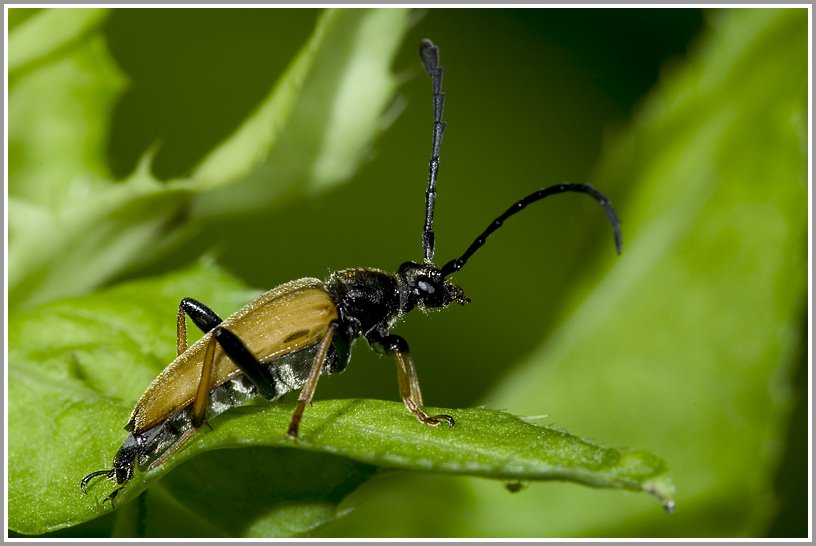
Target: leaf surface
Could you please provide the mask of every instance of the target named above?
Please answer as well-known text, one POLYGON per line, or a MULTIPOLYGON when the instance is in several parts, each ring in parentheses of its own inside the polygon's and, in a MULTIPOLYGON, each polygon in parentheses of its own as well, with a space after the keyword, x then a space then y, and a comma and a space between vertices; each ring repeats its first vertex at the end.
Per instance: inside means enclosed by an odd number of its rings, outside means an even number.
MULTIPOLYGON (((654 492, 668 507, 672 492, 664 461, 648 452, 607 448, 552 428, 539 426, 500 411, 484 409, 441 410, 457 419, 453 428, 423 426, 398 402, 356 399, 319 401, 308 407, 297 443, 284 436, 295 403, 250 405, 228 411, 212 420, 213 431, 204 429, 161 468, 137 474, 115 501, 121 507, 163 476, 167 476, 133 517, 140 522, 139 512, 155 513, 159 505, 192 507, 186 519, 200 518, 209 523, 204 529, 228 536, 284 535, 301 533, 335 518, 337 503, 380 468, 469 475, 515 482, 531 480, 566 480, 594 486, 654 492), (218 499, 232 498, 243 516, 227 517, 218 499)), ((111 507, 100 502, 111 490, 103 478, 93 483, 86 496, 78 488, 82 476, 107 467, 126 434, 121 428, 137 398, 173 355, 175 311, 180 294, 192 294, 219 310, 236 309, 254 294, 210 265, 172 276, 130 283, 88 296, 54 303, 19 314, 11 326, 9 354, 9 509, 11 529, 22 533, 41 533, 77 524, 108 512, 111 507)), ((145 536, 162 536, 163 522, 149 517, 151 528, 145 536)))

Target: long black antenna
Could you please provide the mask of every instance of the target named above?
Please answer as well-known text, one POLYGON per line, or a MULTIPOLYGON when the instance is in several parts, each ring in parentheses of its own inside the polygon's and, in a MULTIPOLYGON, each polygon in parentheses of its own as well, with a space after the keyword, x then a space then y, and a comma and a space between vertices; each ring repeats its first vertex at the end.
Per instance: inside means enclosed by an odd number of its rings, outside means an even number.
POLYGON ((436 184, 439 166, 439 152, 446 124, 441 121, 444 107, 445 94, 441 92, 443 69, 439 64, 439 49, 429 39, 423 39, 420 45, 420 54, 423 66, 431 78, 433 90, 433 110, 434 114, 432 152, 429 164, 429 181, 426 193, 426 214, 422 242, 424 253, 424 260, 426 264, 432 264, 435 247, 435 238, 433 228, 433 218, 436 195, 436 184))
POLYGON ((490 224, 486 230, 475 240, 461 257, 452 260, 445 264, 441 269, 442 276, 445 277, 461 269, 467 261, 485 242, 488 236, 501 227, 506 219, 522 210, 528 205, 551 195, 566 192, 579 192, 589 194, 603 207, 612 225, 617 253, 621 254, 622 244, 622 238, 620 230, 620 220, 610 203, 610 199, 596 190, 589 184, 559 184, 538 191, 517 202, 490 224))

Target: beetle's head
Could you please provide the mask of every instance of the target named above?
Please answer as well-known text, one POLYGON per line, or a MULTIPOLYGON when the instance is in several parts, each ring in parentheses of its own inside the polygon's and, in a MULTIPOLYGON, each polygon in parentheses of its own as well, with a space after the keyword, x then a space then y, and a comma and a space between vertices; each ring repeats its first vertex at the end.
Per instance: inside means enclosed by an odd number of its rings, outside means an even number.
POLYGON ((463 305, 469 301, 460 287, 444 279, 443 272, 432 264, 420 264, 413 262, 405 262, 400 267, 397 273, 400 283, 402 299, 402 311, 407 312, 417 306, 421 308, 429 308, 446 307, 454 302, 463 305))

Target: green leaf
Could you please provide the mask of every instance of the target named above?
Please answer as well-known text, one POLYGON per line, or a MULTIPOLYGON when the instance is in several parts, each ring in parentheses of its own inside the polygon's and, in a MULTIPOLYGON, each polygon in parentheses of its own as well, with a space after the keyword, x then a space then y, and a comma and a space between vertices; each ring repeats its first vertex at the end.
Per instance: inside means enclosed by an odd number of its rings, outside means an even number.
POLYGON ((8 68, 11 77, 16 77, 15 71, 23 71, 35 63, 42 62, 83 38, 85 34, 96 30, 105 20, 109 10, 96 8, 84 8, 82 9, 48 9, 32 15, 15 27, 9 35, 9 51, 8 68))
POLYGON ((635 496, 614 497, 568 486, 532 487, 508 501, 482 480, 406 479, 390 486, 401 490, 399 497, 380 489, 349 499, 362 507, 326 532, 326 536, 398 536, 405 532, 444 537, 500 537, 761 536, 774 512, 772 477, 777 467, 791 401, 790 384, 807 294, 807 9, 725 10, 711 12, 711 27, 682 64, 676 62, 637 112, 628 131, 614 138, 594 182, 612 196, 623 223, 624 255, 589 271, 575 289, 558 328, 485 399, 514 413, 550 412, 554 422, 618 445, 638 445, 660 453, 670 462, 677 487, 677 513, 667 519, 635 496), (422 529, 406 531, 403 523, 447 508, 449 499, 457 499, 457 511, 471 517, 425 519, 422 529))
MULTIPOLYGON (((305 535, 337 517, 337 505, 347 494, 374 475, 377 468, 340 457, 297 450, 254 447, 203 452, 170 472, 159 482, 154 484, 134 501, 123 505, 117 501, 117 518, 122 525, 114 531, 115 536, 155 538, 180 537, 289 537, 305 535)), ((93 486, 83 503, 97 504, 100 491, 107 491, 107 484, 103 483, 93 486)))
POLYGON ((311 195, 350 178, 368 153, 370 144, 383 128, 383 114, 392 101, 398 83, 390 67, 408 24, 409 11, 404 9, 368 10, 342 10, 328 9, 321 15, 314 33, 254 115, 225 142, 204 159, 192 175, 207 189, 223 188, 199 197, 193 215, 212 216, 232 215, 239 211, 263 209, 289 193, 311 195))
MULTIPOLYGON (((647 452, 606 448, 552 428, 538 426, 502 412, 483 409, 444 410, 457 420, 456 426, 433 428, 422 425, 398 402, 353 399, 320 401, 308 407, 297 443, 284 436, 295 403, 250 405, 227 412, 212 420, 213 431, 202 431, 161 468, 137 474, 115 501, 122 506, 165 475, 159 489, 151 488, 137 508, 129 507, 117 525, 125 532, 133 532, 133 522, 146 521, 145 536, 165 536, 169 525, 189 531, 205 521, 202 533, 229 536, 291 535, 304 533, 337 517, 337 503, 373 474, 375 467, 478 476, 511 481, 556 480, 655 493, 670 507, 672 490, 663 461, 647 452), (213 452, 182 465, 197 454, 211 451, 213 452), (258 449, 222 450, 254 446, 258 449)), ((107 467, 126 434, 121 428, 142 391, 173 357, 176 308, 181 295, 192 294, 220 311, 234 310, 256 295, 209 265, 173 276, 125 284, 90 296, 54 303, 17 314, 9 329, 9 527, 21 533, 42 533, 81 523, 111 510, 100 501, 110 492, 110 484, 97 480, 83 496, 78 481, 90 472, 107 467)))
POLYGON ((11 200, 9 213, 15 216, 15 223, 29 222, 28 226, 21 226, 9 250, 9 295, 11 308, 54 300, 69 294, 86 292, 119 274, 129 266, 148 256, 161 242, 168 244, 178 240, 181 226, 178 222, 188 208, 193 191, 190 184, 177 184, 172 187, 162 186, 142 169, 124 183, 93 192, 74 208, 51 215, 21 200, 11 200))
POLYGON ((101 35, 101 26, 107 16, 108 10, 82 9, 45 9, 30 18, 12 32, 9 38, 9 58, 37 56, 38 62, 30 64, 29 69, 11 73, 8 102, 9 114, 9 195, 32 205, 36 204, 55 217, 60 210, 70 210, 90 194, 108 185, 103 182, 108 173, 105 161, 105 150, 109 120, 116 100, 125 86, 125 80, 108 53, 107 46, 101 35), (47 52, 40 52, 39 46, 47 47, 47 52))
POLYGON ((280 204, 293 187, 317 191, 349 178, 364 157, 368 146, 381 129, 381 118, 396 86, 389 65, 408 24, 408 10, 328 10, 321 14, 313 34, 261 106, 238 131, 211 154, 191 178, 161 183, 150 174, 151 153, 143 158, 138 170, 125 181, 113 181, 106 168, 104 148, 112 107, 125 84, 109 53, 99 27, 105 13, 71 9, 39 12, 14 30, 21 38, 10 43, 14 56, 46 60, 21 74, 9 97, 10 181, 9 306, 14 309, 84 293, 175 248, 199 227, 191 222, 219 214, 264 209, 280 204), (52 27, 55 21, 68 21, 48 48, 30 53, 35 38, 52 27), (232 186, 227 195, 210 190, 232 186))
MULTIPOLYGON (((716 32, 701 44, 691 63, 668 78, 639 114, 639 125, 612 150, 600 171, 599 180, 630 178, 638 189, 621 209, 628 241, 625 253, 548 341, 495 392, 495 402, 522 413, 538 406, 542 398, 559 407, 559 416, 587 433, 655 449, 671 461, 681 511, 668 523, 643 510, 637 525, 661 529, 660 534, 686 534, 694 517, 694 533, 710 536, 756 536, 773 516, 769 477, 776 466, 790 400, 789 386, 806 290, 807 162, 803 139, 807 107, 807 18, 805 10, 739 10, 717 13, 711 24, 716 32)), ((612 524, 630 514, 630 503, 602 504, 581 494, 547 498, 544 505, 562 511, 590 506, 608 523, 607 534, 624 536, 638 531, 632 523, 612 524)), ((581 532, 586 522, 561 520, 554 531, 569 537, 581 532)), ((541 504, 517 514, 531 515, 541 504)))

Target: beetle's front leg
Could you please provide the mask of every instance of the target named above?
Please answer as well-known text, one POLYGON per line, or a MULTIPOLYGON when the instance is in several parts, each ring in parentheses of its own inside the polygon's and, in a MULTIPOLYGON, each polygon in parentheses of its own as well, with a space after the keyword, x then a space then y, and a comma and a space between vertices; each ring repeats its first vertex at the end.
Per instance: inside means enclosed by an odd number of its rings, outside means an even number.
POLYGON ((444 414, 429 416, 421 409, 423 402, 415 367, 409 352, 408 344, 402 337, 395 335, 383 336, 373 331, 367 337, 370 344, 381 349, 386 353, 394 356, 397 366, 400 394, 407 409, 421 422, 431 426, 436 426, 443 420, 448 422, 449 426, 453 426, 455 422, 451 416, 444 414))

